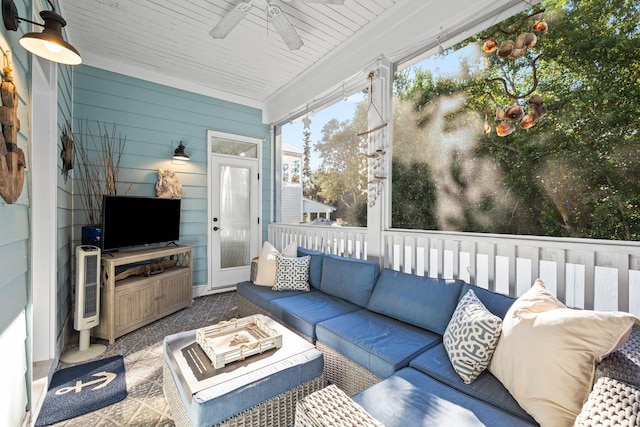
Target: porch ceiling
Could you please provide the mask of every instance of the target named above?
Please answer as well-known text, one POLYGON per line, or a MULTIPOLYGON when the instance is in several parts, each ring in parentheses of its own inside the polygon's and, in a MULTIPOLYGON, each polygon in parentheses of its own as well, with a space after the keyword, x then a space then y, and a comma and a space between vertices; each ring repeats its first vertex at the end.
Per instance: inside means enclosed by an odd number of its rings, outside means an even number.
MULTIPOLYGON (((264 109, 271 98, 282 104, 279 94, 291 92, 303 79, 312 80, 337 63, 350 73, 349 58, 362 48, 367 62, 386 52, 365 41, 375 40, 381 34, 395 28, 395 34, 404 38, 393 46, 399 50, 416 42, 416 37, 436 36, 450 30, 452 25, 472 18, 485 8, 501 11, 506 5, 523 2, 512 0, 346 0, 343 5, 329 5, 291 0, 271 0, 282 7, 305 44, 298 51, 290 51, 266 20, 264 10, 257 5, 224 40, 215 40, 208 33, 240 0, 59 0, 61 12, 68 24, 66 28, 68 40, 81 52, 84 64, 264 109), (410 28, 399 28, 402 22, 411 19, 420 29, 407 37, 410 28)), ((324 80, 314 90, 325 90, 340 82, 324 80)), ((335 80, 346 77, 335 71, 330 77, 335 80)), ((367 64, 359 59, 353 67, 363 67, 367 64)), ((296 99, 284 101, 294 106, 301 103, 296 99)), ((310 95, 305 93, 297 97, 304 99, 310 95)))

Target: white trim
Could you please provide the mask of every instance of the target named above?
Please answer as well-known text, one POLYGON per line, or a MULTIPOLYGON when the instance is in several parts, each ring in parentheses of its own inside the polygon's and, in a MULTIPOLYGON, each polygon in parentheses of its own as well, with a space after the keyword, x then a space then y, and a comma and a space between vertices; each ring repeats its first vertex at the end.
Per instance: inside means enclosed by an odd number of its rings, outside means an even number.
POLYGON ((59 157, 57 139, 57 64, 33 56, 32 67, 32 115, 33 119, 31 160, 32 170, 32 199, 30 205, 32 219, 31 240, 31 265, 39 267, 31 270, 31 279, 33 311, 32 316, 33 362, 52 359, 56 357, 56 319, 57 301, 56 288, 57 276, 56 272, 57 208, 57 161, 59 157))
POLYGON ((212 164, 211 157, 215 155, 217 157, 233 157, 238 159, 251 160, 257 162, 257 170, 261 177, 257 184, 258 190, 258 201, 257 212, 259 223, 256 229, 255 243, 256 251, 259 251, 263 227, 262 212, 263 199, 262 194, 262 176, 263 172, 262 165, 262 152, 264 139, 222 132, 208 129, 206 145, 207 150, 206 154, 207 164, 207 252, 208 290, 213 290, 213 293, 230 290, 229 287, 213 288, 214 283, 212 259, 212 249, 211 245, 213 222, 212 216, 213 206, 211 195, 212 164), (213 137, 233 140, 255 144, 257 145, 257 158, 251 158, 236 156, 227 156, 220 154, 212 153, 211 141, 213 137))

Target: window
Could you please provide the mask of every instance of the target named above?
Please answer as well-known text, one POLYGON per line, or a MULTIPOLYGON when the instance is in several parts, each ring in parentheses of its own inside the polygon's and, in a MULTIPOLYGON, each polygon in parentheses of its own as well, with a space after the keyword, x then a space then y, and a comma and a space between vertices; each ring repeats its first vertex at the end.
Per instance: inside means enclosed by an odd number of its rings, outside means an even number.
POLYGON ((406 68, 400 64, 394 81, 392 185, 392 227, 398 228, 634 240, 640 240, 640 139, 638 135, 640 120, 640 50, 635 48, 640 42, 640 5, 636 2, 608 0, 548 0, 523 13, 501 22, 437 55, 406 68), (516 59, 504 59, 481 49, 487 38, 496 38, 499 44, 524 32, 535 33, 537 43, 516 59), (540 96, 547 114, 526 130, 523 121, 510 122, 496 117, 518 104, 526 115, 531 113, 539 99, 530 96, 540 96), (548 32, 535 31, 531 28, 540 19, 548 24, 548 32), (507 136, 499 136, 495 130, 500 125, 506 128, 507 136), (515 31, 515 35, 506 36, 499 30, 515 31), (542 9, 544 13, 526 17, 542 9))
POLYGON ((366 105, 365 98, 361 93, 347 97, 316 112, 311 112, 289 123, 282 125, 280 131, 281 143, 282 186, 281 223, 311 223, 315 225, 325 225, 366 226, 366 159, 363 155, 366 147, 366 140, 357 136, 359 125, 366 126, 364 119, 366 105))

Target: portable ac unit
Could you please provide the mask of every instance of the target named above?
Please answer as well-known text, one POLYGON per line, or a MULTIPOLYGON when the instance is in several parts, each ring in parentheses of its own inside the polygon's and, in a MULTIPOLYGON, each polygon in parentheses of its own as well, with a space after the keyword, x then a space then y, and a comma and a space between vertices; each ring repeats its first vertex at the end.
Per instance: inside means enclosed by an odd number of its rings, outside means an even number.
POLYGON ((100 249, 94 246, 82 245, 77 247, 76 252, 77 267, 76 282, 76 307, 74 321, 74 328, 78 331, 88 330, 99 324, 99 306, 100 260, 100 249))
POLYGON ((61 358, 62 362, 73 363, 95 357, 105 351, 106 346, 97 344, 90 345, 90 329, 99 324, 100 292, 100 249, 94 246, 86 245, 76 247, 76 295, 74 319, 74 329, 80 332, 79 339, 79 350, 64 353, 61 358))

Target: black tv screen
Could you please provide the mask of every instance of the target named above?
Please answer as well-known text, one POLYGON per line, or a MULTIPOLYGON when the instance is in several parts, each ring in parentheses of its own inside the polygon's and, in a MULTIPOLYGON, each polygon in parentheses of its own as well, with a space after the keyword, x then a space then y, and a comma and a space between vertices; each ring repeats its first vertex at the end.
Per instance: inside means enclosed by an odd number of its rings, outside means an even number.
POLYGON ((168 242, 173 242, 179 240, 180 213, 180 199, 168 199, 148 197, 122 196, 112 196, 104 195, 102 207, 102 250, 106 252, 124 248, 168 242))

